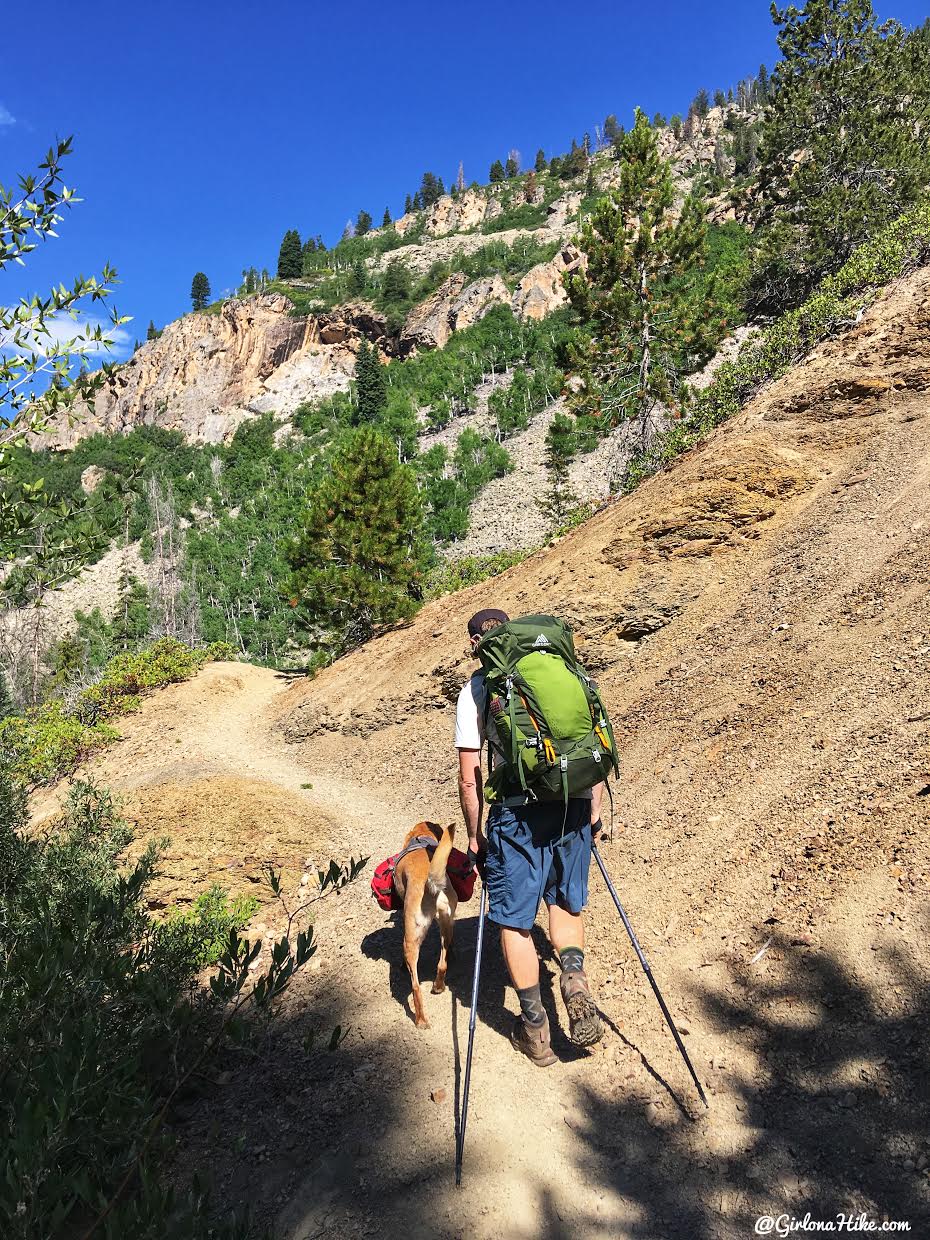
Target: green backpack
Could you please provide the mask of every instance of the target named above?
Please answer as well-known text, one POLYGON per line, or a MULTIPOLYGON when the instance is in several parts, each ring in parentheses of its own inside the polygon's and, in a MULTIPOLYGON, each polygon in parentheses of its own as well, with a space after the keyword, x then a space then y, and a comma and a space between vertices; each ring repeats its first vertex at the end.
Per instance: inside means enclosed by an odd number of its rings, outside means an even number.
POLYGON ((611 770, 619 776, 619 760, 612 727, 596 687, 577 662, 571 629, 560 619, 539 614, 509 621, 486 634, 477 646, 477 655, 484 671, 487 694, 485 721, 493 719, 506 760, 490 772, 484 795, 488 802, 514 799, 565 802, 606 780, 611 770))

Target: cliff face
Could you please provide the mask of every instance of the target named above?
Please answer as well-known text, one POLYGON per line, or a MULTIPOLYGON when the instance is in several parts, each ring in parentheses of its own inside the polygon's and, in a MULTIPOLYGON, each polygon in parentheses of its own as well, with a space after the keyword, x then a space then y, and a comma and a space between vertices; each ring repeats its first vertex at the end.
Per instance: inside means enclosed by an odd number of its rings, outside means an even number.
POLYGON ((303 400, 315 398, 345 387, 354 368, 354 351, 346 340, 331 344, 323 343, 317 319, 291 317, 289 301, 278 294, 224 303, 218 313, 189 315, 167 326, 157 340, 146 342, 97 394, 94 410, 78 405, 71 425, 64 424, 42 440, 57 447, 68 447, 98 431, 118 434, 141 424, 181 431, 189 441, 218 442, 230 436, 244 419, 271 410, 287 415, 303 400))

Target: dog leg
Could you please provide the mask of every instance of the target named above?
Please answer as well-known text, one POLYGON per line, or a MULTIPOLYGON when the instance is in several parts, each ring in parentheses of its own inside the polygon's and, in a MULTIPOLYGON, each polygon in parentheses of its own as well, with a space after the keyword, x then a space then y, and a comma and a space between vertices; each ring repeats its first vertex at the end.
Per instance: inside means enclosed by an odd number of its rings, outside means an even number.
POLYGON ((441 939, 440 956, 435 980, 432 989, 432 993, 436 994, 444 992, 448 961, 448 956, 452 946, 455 907, 446 898, 445 894, 441 894, 437 901, 437 918, 441 939))
POLYGON ((411 916, 405 920, 404 958, 410 974, 412 986, 412 1002, 414 1010, 415 1021, 417 1028, 429 1028, 430 1024, 424 1008, 418 976, 418 959, 423 933, 416 917, 411 916))

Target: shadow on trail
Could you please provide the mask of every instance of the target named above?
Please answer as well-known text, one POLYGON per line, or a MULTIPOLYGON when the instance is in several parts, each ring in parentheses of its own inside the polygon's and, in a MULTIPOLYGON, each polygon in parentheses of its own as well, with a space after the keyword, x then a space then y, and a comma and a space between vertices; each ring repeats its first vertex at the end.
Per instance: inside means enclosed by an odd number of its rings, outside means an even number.
MULTIPOLYGON (((928 1234, 930 1134, 930 998, 925 979, 891 952, 880 960, 897 991, 864 985, 828 952, 801 953, 776 937, 764 970, 733 969, 727 985, 697 989, 690 998, 695 1020, 715 1048, 715 1068, 695 1053, 695 1067, 708 1090, 711 1110, 704 1114, 664 1027, 644 1051, 612 1026, 607 1040, 631 1047, 651 1075, 646 1088, 621 1076, 607 1056, 592 1057, 590 1075, 579 1065, 564 1091, 575 1107, 564 1116, 575 1146, 556 1178, 542 1173, 528 1188, 536 1200, 536 1232, 508 1227, 508 1218, 483 1207, 483 1190, 501 1168, 487 1166, 489 1117, 470 1116, 463 1190, 454 1190, 454 1127, 458 1120, 477 916, 457 920, 458 959, 448 975, 450 995, 429 996, 430 1005, 451 1004, 451 1044, 438 1048, 403 1013, 409 990, 398 923, 366 933, 359 947, 369 958, 390 963, 384 979, 397 999, 396 1022, 367 1027, 365 993, 348 994, 321 972, 299 987, 256 1058, 240 1052, 216 1067, 233 1073, 231 1085, 216 1089, 179 1133, 186 1143, 185 1166, 213 1168, 216 1197, 231 1208, 248 1202, 290 1240, 402 1234, 406 1237, 608 1237, 626 1240, 744 1240, 761 1214, 834 1219, 839 1212, 910 1221, 912 1236, 928 1234), (301 1046, 309 1028, 326 1029, 338 1022, 353 1028, 337 1053, 308 1053, 301 1046), (430 1101, 430 1084, 444 1077, 453 1088, 441 1107, 430 1101), (660 1055, 662 1070, 650 1067, 645 1053, 660 1055)), ((474 1074, 482 1073, 481 1024, 506 1035, 511 1017, 503 1011, 505 976, 496 934, 486 938, 474 1074)), ((521 1107, 520 1075, 498 1081, 502 1101, 521 1107)), ((432 979, 438 948, 433 930, 422 954, 421 978, 432 979)), ((675 1011, 681 998, 669 986, 668 1001, 675 1011)), ((526 1143, 543 1138, 528 1129, 526 1143)))

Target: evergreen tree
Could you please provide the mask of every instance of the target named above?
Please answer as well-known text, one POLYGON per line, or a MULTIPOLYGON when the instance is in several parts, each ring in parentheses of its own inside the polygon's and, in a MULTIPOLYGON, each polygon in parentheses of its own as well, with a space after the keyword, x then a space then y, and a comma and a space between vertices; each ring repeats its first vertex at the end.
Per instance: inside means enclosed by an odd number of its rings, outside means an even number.
POLYGON ((653 128, 657 129, 666 127, 666 119, 661 112, 657 112, 653 117, 652 124, 653 128))
POLYGON ((500 160, 495 160, 490 167, 489 180, 492 184, 505 181, 505 170, 503 165, 500 160))
POLYGON ((620 127, 617 118, 615 114, 609 114, 605 119, 603 129, 604 139, 606 143, 612 145, 620 135, 620 127))
POLYGON ((394 305, 401 304, 409 300, 411 296, 411 281, 409 268, 402 262, 394 258, 387 267, 382 282, 381 291, 382 299, 387 303, 394 305))
POLYGON ((404 210, 404 214, 410 214, 413 209, 413 200, 409 192, 405 197, 404 210))
POLYGON ((714 91, 713 102, 715 107, 720 108, 724 108, 726 105, 726 98, 724 92, 718 89, 714 91))
POLYGON ((542 148, 537 151, 535 159, 534 169, 537 174, 545 172, 547 167, 545 154, 542 148))
POLYGON ((562 159, 557 156, 553 156, 549 163, 549 172, 552 177, 557 177, 561 175, 562 167, 562 159))
POLYGON ((427 171, 423 175, 419 192, 419 200, 422 208, 428 208, 435 204, 444 193, 444 189, 442 179, 436 177, 434 173, 427 171))
POLYGON ((153 320, 151 319, 147 329, 146 336, 147 341, 152 341, 158 338, 159 333, 154 324, 153 320))
POLYGON ((709 111, 709 100, 707 90, 702 87, 697 93, 691 106, 691 111, 703 120, 707 115, 709 111))
POLYGON ((413 209, 416 211, 420 211, 423 207, 419 191, 414 194, 413 201, 413 209))
POLYGON ((387 395, 387 383, 384 368, 380 362, 377 348, 362 338, 357 351, 355 372, 356 424, 372 423, 378 420, 386 407, 387 395))
POLYGON ((586 179, 585 190, 585 196, 589 198, 595 195, 596 189, 593 166, 589 166, 586 179))
POLYGON ((517 152, 512 150, 508 155, 505 166, 505 175, 507 179, 514 179, 520 175, 520 170, 519 157, 517 152))
POLYGON ((526 202, 531 204, 535 202, 538 189, 538 183, 535 170, 531 170, 527 176, 524 188, 524 198, 526 202))
POLYGON ((653 434, 656 406, 673 404, 677 393, 677 373, 683 350, 686 362, 702 355, 711 340, 712 327, 703 298, 696 298, 693 287, 703 266, 705 250, 704 206, 692 192, 685 200, 677 216, 670 164, 659 157, 656 136, 644 114, 637 108, 635 126, 626 136, 618 186, 600 198, 583 226, 580 244, 588 259, 587 270, 572 276, 567 284, 570 300, 591 334, 571 347, 571 367, 582 383, 572 402, 574 410, 597 424, 611 426, 628 419, 636 421, 641 449, 649 449, 653 434))
POLYGON ((382 220, 381 228, 388 228, 393 222, 389 208, 385 207, 382 220))
POLYGON ((353 262, 349 270, 348 281, 348 288, 351 293, 355 295, 360 295, 365 292, 368 283, 366 270, 364 262, 361 257, 356 257, 353 262))
POLYGON ((576 430, 573 421, 563 413, 557 413, 550 424, 546 436, 544 460, 549 483, 545 496, 537 502, 540 510, 546 518, 552 531, 557 532, 564 527, 571 515, 579 506, 579 499, 569 485, 569 469, 577 448, 576 430))
POLYGON ((280 246, 277 267, 277 278, 284 280, 299 278, 303 271, 303 261, 301 241, 298 231, 292 229, 285 233, 280 246))
POLYGON ((379 625, 407 617, 416 610, 416 597, 424 551, 422 506, 413 469, 398 462, 395 446, 376 430, 368 427, 356 430, 335 455, 321 485, 311 494, 302 528, 288 549, 292 604, 299 609, 310 629, 328 629, 330 644, 340 651, 365 641, 379 625))
POLYGON ((361 237, 365 235, 370 231, 372 224, 372 217, 366 210, 360 210, 357 217, 355 228, 355 235, 361 237))
POLYGON ((192 307, 194 311, 203 310, 211 301, 211 288, 206 274, 198 271, 192 279, 191 294, 192 307))
POLYGON ((676 140, 681 138, 682 132, 682 117, 677 113, 672 115, 670 122, 671 129, 676 140))
POLYGON ((859 243, 912 204, 930 183, 930 48, 921 40, 909 37, 897 22, 878 23, 870 0, 809 0, 804 8, 773 9, 782 57, 770 78, 770 101, 762 124, 756 226, 762 236, 749 294, 752 308, 774 313, 803 300, 822 277, 840 266, 859 243))
POLYGON ((763 105, 768 102, 769 90, 769 75, 765 63, 760 65, 756 81, 758 102, 763 105))

